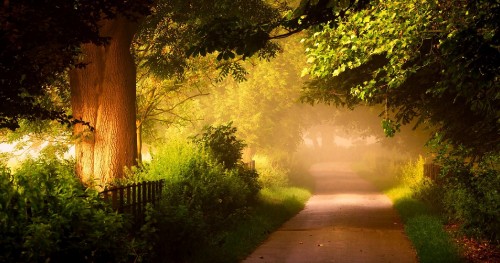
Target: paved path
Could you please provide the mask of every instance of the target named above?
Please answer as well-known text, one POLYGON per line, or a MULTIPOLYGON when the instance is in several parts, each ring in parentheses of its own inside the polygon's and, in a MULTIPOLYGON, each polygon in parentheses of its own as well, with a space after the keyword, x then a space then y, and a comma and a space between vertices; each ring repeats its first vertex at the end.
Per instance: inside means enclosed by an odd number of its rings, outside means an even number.
POLYGON ((345 164, 335 163, 326 163, 313 166, 311 170, 316 181, 316 192, 307 203, 305 209, 287 222, 273 234, 243 262, 248 263, 265 263, 306 262, 310 263, 323 262, 353 263, 360 262, 367 263, 390 262, 398 263, 417 262, 415 253, 409 241, 404 233, 396 212, 393 210, 391 201, 371 184, 358 176, 345 164))

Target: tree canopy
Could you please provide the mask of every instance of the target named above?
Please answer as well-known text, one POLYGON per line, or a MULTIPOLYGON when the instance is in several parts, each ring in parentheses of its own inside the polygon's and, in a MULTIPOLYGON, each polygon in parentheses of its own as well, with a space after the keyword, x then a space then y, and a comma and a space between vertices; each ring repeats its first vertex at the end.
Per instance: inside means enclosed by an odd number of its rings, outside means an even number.
MULTIPOLYGON (((0 127, 13 129, 18 128, 18 119, 53 119, 68 123, 72 118, 63 110, 40 102, 50 84, 66 75, 66 71, 71 68, 86 66, 78 62, 82 44, 91 43, 98 45, 105 45, 109 39, 100 35, 101 22, 122 15, 132 20, 142 19, 146 14, 152 14, 145 20, 141 20, 142 28, 138 39, 154 40, 146 49, 143 65, 149 65, 157 71, 182 70, 184 54, 193 55, 203 55, 217 51, 220 59, 232 59, 237 55, 244 58, 257 53, 264 58, 273 56, 279 47, 269 41, 292 34, 318 23, 329 21, 335 21, 350 8, 358 9, 366 5, 366 1, 319 1, 303 0, 295 12, 283 2, 278 1, 270 4, 264 1, 208 1, 190 2, 174 0, 154 1, 148 0, 132 1, 110 0, 84 1, 78 0, 41 1, 5 1, 0 8, 0 79, 2 86, 0 97, 3 102, 0 108, 0 127), (283 18, 283 13, 289 14, 283 18)), ((225 63, 221 67, 225 74, 245 72, 237 63, 225 63)))
POLYGON ((134 1, 106 0, 91 1, 87 0, 43 0, 41 1, 5 1, 0 8, 0 81, 2 87, 0 91, 0 127, 14 129, 18 127, 18 121, 23 118, 32 119, 55 119, 67 123, 70 119, 63 110, 44 104, 42 97, 51 91, 47 88, 55 81, 63 77, 70 67, 79 67, 77 60, 81 43, 92 43, 103 46, 108 40, 99 35, 99 22, 102 18, 110 19, 121 13, 133 20, 139 14, 148 14, 151 1, 147 0, 134 1))
POLYGON ((309 66, 306 72, 314 78, 305 89, 304 101, 312 103, 323 102, 351 106, 364 103, 385 105, 383 128, 389 136, 398 129, 399 125, 409 123, 413 120, 433 126, 444 141, 456 146, 462 145, 471 150, 469 155, 479 157, 489 152, 498 152, 500 145, 500 111, 499 107, 500 91, 499 85, 500 75, 500 1, 432 1, 414 0, 409 1, 371 1, 369 8, 355 12, 351 12, 335 27, 326 26, 319 28, 306 39, 309 66))

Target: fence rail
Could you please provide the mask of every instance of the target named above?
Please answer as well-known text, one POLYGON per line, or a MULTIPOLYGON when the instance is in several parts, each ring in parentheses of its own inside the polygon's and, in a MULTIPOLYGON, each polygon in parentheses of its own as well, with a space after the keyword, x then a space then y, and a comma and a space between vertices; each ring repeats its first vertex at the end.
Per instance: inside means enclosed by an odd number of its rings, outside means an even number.
POLYGON ((113 208, 120 213, 127 213, 133 215, 135 219, 140 219, 144 218, 146 206, 146 204, 150 203, 154 205, 158 203, 161 197, 164 181, 163 179, 158 181, 148 181, 120 186, 109 188, 105 188, 100 194, 106 202, 110 202, 113 208))

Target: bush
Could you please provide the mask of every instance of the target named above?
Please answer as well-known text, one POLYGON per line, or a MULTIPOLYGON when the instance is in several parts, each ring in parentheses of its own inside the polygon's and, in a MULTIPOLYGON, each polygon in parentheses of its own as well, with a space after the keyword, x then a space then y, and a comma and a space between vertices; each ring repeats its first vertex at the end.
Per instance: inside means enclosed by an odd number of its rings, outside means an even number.
POLYGON ((256 162, 259 175, 258 180, 261 186, 265 188, 283 187, 288 185, 288 174, 291 172, 287 169, 279 166, 270 161, 267 157, 263 156, 255 156, 254 158, 256 162))
POLYGON ((462 162, 449 160, 446 164, 445 169, 452 172, 447 181, 446 186, 447 190, 445 194, 444 202, 449 216, 452 220, 459 222, 465 233, 478 237, 485 237, 493 241, 498 242, 500 235, 500 196, 500 176, 497 169, 495 169, 495 163, 498 164, 498 156, 491 156, 490 159, 484 160, 475 167, 471 164, 467 164, 462 162))
POLYGON ((420 155, 416 162, 411 160, 402 166, 399 178, 403 185, 410 187, 414 192, 419 192, 426 178, 424 178, 424 173, 423 169, 425 162, 424 158, 420 155))
POLYGON ((170 259, 177 262, 184 261, 199 245, 215 241, 210 239, 221 231, 237 217, 246 212, 246 207, 255 199, 259 189, 256 172, 246 168, 241 164, 237 164, 233 168, 229 169, 210 152, 195 143, 183 140, 172 140, 161 147, 154 156, 153 160, 142 173, 141 177, 151 179, 165 179, 165 188, 163 193, 158 226, 163 236, 156 251, 161 251, 161 257, 170 259))
POLYGON ((425 159, 420 155, 416 161, 410 161, 403 165, 401 168, 399 179, 402 184, 410 189, 413 197, 424 202, 431 208, 436 212, 442 212, 443 208, 443 202, 444 192, 443 185, 435 183, 431 179, 424 176, 424 169, 425 159))
POLYGON ((115 262, 126 261, 128 256, 128 221, 122 216, 111 211, 106 204, 101 201, 96 191, 89 189, 85 189, 75 177, 72 163, 51 159, 43 159, 37 160, 28 160, 23 163, 18 171, 13 174, 4 167, 0 168, 0 240, 0 262, 69 262, 115 262))
POLYGON ((203 133, 194 137, 193 141, 199 145, 208 152, 221 164, 227 169, 235 168, 242 157, 242 150, 246 145, 235 136, 237 129, 233 127, 231 121, 230 123, 216 127, 210 126, 205 127, 203 133))

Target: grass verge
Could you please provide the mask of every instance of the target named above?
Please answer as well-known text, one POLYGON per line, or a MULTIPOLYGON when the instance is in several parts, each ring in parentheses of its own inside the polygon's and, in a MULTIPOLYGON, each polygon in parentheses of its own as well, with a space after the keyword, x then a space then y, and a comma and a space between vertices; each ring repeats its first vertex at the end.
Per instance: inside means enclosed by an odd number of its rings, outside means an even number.
POLYGON ((404 224, 405 232, 416 250, 420 263, 452 263, 461 262, 459 251, 453 241, 452 237, 445 231, 442 219, 438 214, 432 212, 431 208, 421 201, 413 197, 413 192, 411 187, 398 180, 396 174, 391 175, 386 173, 381 175, 375 172, 363 171, 357 169, 360 176, 372 182, 391 199, 404 224))
POLYGON ((430 208, 423 202, 412 197, 411 195, 412 191, 408 187, 401 186, 388 189, 384 192, 393 202, 395 208, 398 212, 404 224, 405 232, 415 247, 420 263, 455 263, 461 261, 459 251, 454 243, 452 237, 445 231, 442 218, 438 215, 432 212, 430 208))
POLYGON ((214 240, 223 240, 223 242, 218 242, 200 250, 194 261, 197 262, 238 262, 242 260, 249 254, 274 231, 290 218, 296 214, 304 208, 306 201, 311 197, 311 192, 302 188, 292 187, 281 187, 279 188, 265 188, 261 190, 258 197, 258 201, 243 218, 233 225, 229 226, 226 232, 220 234, 221 236, 215 237, 214 240))

